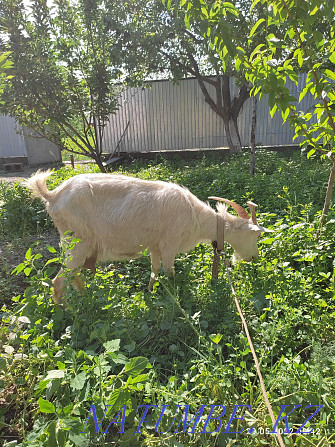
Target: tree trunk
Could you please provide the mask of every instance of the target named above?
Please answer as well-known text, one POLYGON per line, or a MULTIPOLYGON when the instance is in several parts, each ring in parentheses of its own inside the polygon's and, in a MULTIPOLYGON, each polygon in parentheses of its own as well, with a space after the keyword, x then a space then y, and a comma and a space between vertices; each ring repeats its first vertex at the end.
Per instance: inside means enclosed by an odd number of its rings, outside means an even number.
POLYGON ((332 163, 332 167, 330 173, 325 200, 323 209, 322 213, 321 222, 320 220, 321 227, 323 226, 326 220, 328 214, 333 187, 335 178, 335 155, 333 154, 332 153, 331 159, 332 163))
POLYGON ((101 154, 99 153, 93 152, 95 153, 91 153, 91 155, 94 160, 102 173, 106 173, 107 171, 101 159, 101 154))
POLYGON ((205 101, 218 116, 223 120, 225 132, 227 139, 227 143, 229 148, 232 153, 237 153, 242 151, 242 145, 239 131, 237 123, 238 116, 244 104, 249 97, 249 87, 242 85, 239 90, 238 94, 232 100, 230 88, 230 79, 228 75, 224 74, 223 76, 218 75, 215 81, 211 77, 201 76, 197 66, 194 73, 196 76, 200 87, 205 99, 205 101), (211 95, 205 84, 206 83, 215 88, 215 100, 211 95))
POLYGON ((233 153, 237 153, 242 152, 242 146, 238 128, 237 123, 237 118, 232 118, 229 120, 224 120, 225 133, 226 133, 227 140, 228 146, 231 152, 233 153))
POLYGON ((251 151, 250 168, 250 175, 254 177, 255 169, 255 147, 256 131, 257 111, 257 99, 255 95, 252 99, 253 104, 252 123, 251 127, 250 146, 251 151))

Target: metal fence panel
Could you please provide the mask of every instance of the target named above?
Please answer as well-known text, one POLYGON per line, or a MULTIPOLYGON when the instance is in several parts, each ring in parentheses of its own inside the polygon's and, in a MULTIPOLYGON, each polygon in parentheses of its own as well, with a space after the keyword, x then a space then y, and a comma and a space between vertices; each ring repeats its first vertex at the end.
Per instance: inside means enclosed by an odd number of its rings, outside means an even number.
MULTIPOLYGON (((127 131, 118 149, 123 152, 154 151, 228 147, 223 122, 211 109, 204 99, 203 95, 196 79, 184 79, 175 84, 170 81, 153 81, 148 89, 130 88, 121 93, 119 102, 120 106, 119 112, 111 116, 106 128, 103 143, 103 149, 107 152, 114 152, 128 122, 131 121, 127 131)), ((269 111, 267 94, 258 102, 257 111, 256 143, 266 146, 287 145, 293 142, 294 131, 290 127, 288 122, 283 123, 280 111, 271 119, 269 111)), ((252 101, 248 100, 244 105, 238 119, 240 134, 243 146, 249 146, 251 125, 252 107, 252 101)), ((306 74, 302 74, 299 79, 298 88, 291 80, 287 84, 294 96, 298 97, 306 78, 306 74)), ((309 110, 315 102, 311 95, 306 95, 298 107, 305 111, 309 110)), ((231 81, 232 96, 237 95, 238 87, 231 81)), ((214 87, 208 86, 209 91, 214 93, 214 87)), ((301 137, 294 142, 301 142, 301 137)))

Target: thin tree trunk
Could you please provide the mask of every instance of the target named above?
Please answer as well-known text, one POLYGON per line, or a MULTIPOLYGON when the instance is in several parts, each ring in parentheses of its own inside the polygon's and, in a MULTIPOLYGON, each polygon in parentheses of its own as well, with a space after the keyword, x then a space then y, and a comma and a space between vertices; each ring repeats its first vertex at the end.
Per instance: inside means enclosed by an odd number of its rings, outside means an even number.
POLYGON ((100 153, 92 152, 91 155, 94 160, 102 173, 106 173, 107 171, 101 159, 101 155, 100 153))
POLYGON ((237 153, 242 151, 242 147, 240 135, 237 123, 237 118, 245 102, 249 97, 249 91, 248 87, 244 86, 241 87, 237 96, 232 99, 230 90, 229 77, 228 75, 220 76, 214 81, 212 79, 201 76, 198 67, 195 72, 200 88, 204 96, 205 101, 218 116, 220 116, 223 121, 228 147, 232 153, 237 153), (213 98, 206 87, 205 83, 209 84, 215 88, 215 98, 213 98))
POLYGON ((224 120, 224 124, 227 140, 228 146, 231 152, 233 153, 237 153, 242 152, 242 146, 240 137, 237 124, 237 119, 231 118, 233 119, 228 120, 224 120))
POLYGON ((250 166, 250 175, 254 177, 255 169, 255 147, 256 131, 257 111, 257 100, 256 96, 253 96, 252 101, 253 106, 252 121, 251 131, 250 142, 251 153, 250 166))
POLYGON ((335 177, 335 155, 333 154, 332 153, 331 159, 332 163, 332 167, 330 173, 325 200, 320 223, 322 227, 326 221, 330 205, 330 202, 333 188, 335 177))

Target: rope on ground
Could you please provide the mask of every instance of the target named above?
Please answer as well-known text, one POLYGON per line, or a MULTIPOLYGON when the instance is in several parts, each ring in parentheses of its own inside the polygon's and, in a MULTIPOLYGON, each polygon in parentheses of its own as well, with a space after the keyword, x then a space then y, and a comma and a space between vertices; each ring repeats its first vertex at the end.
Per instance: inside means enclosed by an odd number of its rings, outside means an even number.
MULTIPOLYGON (((248 341, 253 357, 260 383, 263 396, 274 427, 276 421, 271 405, 269 401, 263 379, 261 372, 260 367, 256 353, 250 335, 247 324, 241 309, 239 303, 236 293, 234 289, 230 274, 230 268, 227 262, 225 262, 228 279, 232 292, 238 312, 240 316, 243 325, 248 341)), ((279 432, 276 432, 279 444, 281 447, 285 447, 283 440, 279 432)))

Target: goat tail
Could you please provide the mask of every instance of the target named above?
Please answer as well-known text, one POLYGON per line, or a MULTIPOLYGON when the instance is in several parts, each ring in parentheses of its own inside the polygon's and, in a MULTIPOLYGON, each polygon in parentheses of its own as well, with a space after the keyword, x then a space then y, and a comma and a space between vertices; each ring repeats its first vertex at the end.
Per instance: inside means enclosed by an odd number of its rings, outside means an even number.
POLYGON ((50 202, 54 194, 53 191, 49 191, 47 187, 46 182, 47 178, 52 174, 51 170, 44 171, 38 170, 34 175, 27 180, 21 183, 26 187, 31 190, 34 197, 39 197, 42 201, 46 202, 50 202))

